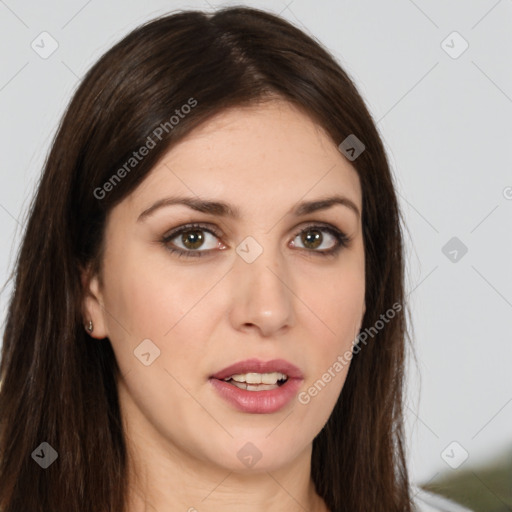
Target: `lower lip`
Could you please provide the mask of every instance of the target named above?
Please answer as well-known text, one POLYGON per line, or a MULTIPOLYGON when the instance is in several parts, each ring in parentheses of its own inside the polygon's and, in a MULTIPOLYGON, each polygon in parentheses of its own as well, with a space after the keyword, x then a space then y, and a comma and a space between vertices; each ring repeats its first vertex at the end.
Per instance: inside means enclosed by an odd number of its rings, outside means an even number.
POLYGON ((248 391, 237 387, 225 381, 210 377, 210 381, 220 396, 237 409, 245 413, 263 414, 274 413, 285 407, 296 396, 303 379, 295 378, 290 378, 282 385, 272 390, 256 391, 248 391))

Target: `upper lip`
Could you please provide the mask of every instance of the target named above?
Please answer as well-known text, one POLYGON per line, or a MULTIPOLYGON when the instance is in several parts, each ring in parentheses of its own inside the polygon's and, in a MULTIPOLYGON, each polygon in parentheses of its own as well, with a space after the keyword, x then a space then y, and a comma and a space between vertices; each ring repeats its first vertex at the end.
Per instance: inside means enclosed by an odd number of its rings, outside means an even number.
POLYGON ((262 361, 258 359, 249 359, 237 362, 223 369, 211 376, 211 378, 215 378, 221 380, 236 374, 257 373, 268 373, 279 372, 286 375, 290 378, 303 378, 302 372, 298 367, 287 361, 282 359, 276 359, 268 361, 262 361))

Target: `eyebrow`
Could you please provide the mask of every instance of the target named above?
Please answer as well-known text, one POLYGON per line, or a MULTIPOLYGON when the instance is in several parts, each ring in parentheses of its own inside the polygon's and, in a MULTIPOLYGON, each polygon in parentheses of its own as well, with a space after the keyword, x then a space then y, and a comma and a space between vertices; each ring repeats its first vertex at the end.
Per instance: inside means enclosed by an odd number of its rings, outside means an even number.
MULTIPOLYGON (((160 209, 166 207, 176 205, 183 205, 200 212, 216 215, 223 217, 230 217, 237 220, 241 218, 241 213, 239 209, 224 202, 202 199, 191 197, 167 197, 157 201, 139 215, 137 222, 144 220, 160 209)), ((346 197, 338 195, 333 195, 316 200, 300 202, 291 212, 296 216, 303 216, 318 211, 327 209, 335 205, 341 205, 346 207, 355 213, 358 218, 360 217, 360 211, 354 202, 346 197)))

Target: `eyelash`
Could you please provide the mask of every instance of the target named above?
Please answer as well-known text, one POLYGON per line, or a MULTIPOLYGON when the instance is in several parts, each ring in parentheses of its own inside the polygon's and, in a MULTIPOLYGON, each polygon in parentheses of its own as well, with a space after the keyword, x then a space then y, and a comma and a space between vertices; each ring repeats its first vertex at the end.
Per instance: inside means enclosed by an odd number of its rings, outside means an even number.
MULTIPOLYGON (((169 244, 170 241, 185 232, 196 230, 206 231, 219 239, 222 235, 217 233, 209 226, 198 223, 182 225, 163 237, 161 242, 168 251, 180 257, 201 257, 209 253, 214 250, 190 250, 186 251, 179 248, 171 247, 169 244)), ((336 245, 331 249, 320 251, 304 249, 305 251, 325 257, 335 257, 342 248, 347 247, 351 239, 344 233, 338 229, 332 226, 323 224, 311 224, 302 228, 293 235, 293 239, 305 231, 314 230, 325 231, 332 235, 336 241, 336 245)))

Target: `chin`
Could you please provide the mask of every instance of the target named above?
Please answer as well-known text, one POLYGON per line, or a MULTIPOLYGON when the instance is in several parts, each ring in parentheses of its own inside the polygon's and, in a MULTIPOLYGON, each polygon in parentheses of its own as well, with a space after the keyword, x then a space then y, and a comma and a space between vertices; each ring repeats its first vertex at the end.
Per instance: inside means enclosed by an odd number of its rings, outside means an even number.
POLYGON ((278 470, 290 464, 311 446, 312 441, 302 440, 296 439, 292 436, 277 435, 277 430, 282 427, 275 423, 272 427, 257 432, 247 433, 240 433, 222 444, 214 456, 216 465, 223 467, 227 470, 242 474, 256 474, 260 472, 270 472, 278 470))

